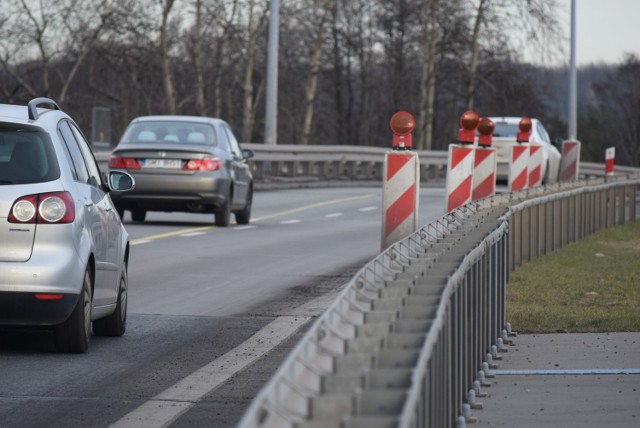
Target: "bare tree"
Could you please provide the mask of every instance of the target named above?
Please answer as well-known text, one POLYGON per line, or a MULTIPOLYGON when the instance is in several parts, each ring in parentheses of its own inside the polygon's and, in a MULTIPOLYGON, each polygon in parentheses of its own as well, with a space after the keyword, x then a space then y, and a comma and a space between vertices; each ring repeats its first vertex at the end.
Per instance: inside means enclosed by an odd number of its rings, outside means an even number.
POLYGON ((480 36, 481 26, 485 20, 485 16, 488 0, 479 0, 476 10, 470 39, 471 43, 469 60, 465 65, 468 78, 468 84, 466 94, 466 109, 471 111, 474 107, 474 97, 476 89, 476 82, 477 78, 476 74, 478 65, 478 59, 480 44, 480 36))
POLYGON ((478 81, 484 78, 478 75, 478 64, 480 55, 491 56, 495 51, 508 50, 515 52, 523 51, 527 46, 529 51, 536 52, 539 57, 552 57, 561 45, 562 38, 560 26, 556 18, 557 0, 531 0, 524 2, 517 0, 475 0, 473 14, 470 18, 471 26, 466 43, 469 47, 468 55, 461 50, 460 57, 467 57, 463 62, 467 77, 467 84, 465 97, 467 110, 472 110, 474 106, 474 98, 478 85, 478 81))
POLYGON ((372 122, 378 124, 383 123, 376 110, 383 105, 388 114, 388 99, 383 100, 384 104, 376 101, 376 96, 382 96, 382 81, 387 81, 387 76, 381 75, 380 64, 386 63, 383 52, 383 37, 376 24, 380 9, 380 4, 365 0, 340 0, 332 17, 332 31, 333 48, 331 53, 333 61, 333 85, 335 109, 338 115, 332 119, 332 127, 337 128, 339 144, 356 144, 362 140, 368 145, 374 145, 373 140, 379 133, 372 130, 372 122))
POLYGON ((437 77, 437 70, 438 44, 440 36, 440 31, 438 23, 438 0, 424 0, 423 5, 422 13, 423 43, 422 56, 423 60, 420 84, 420 103, 418 123, 420 127, 419 137, 416 145, 419 150, 431 150, 433 143, 433 132, 434 116, 435 96, 437 77))
POLYGON ((66 97, 70 87, 80 68, 86 59, 89 53, 106 29, 110 28, 112 29, 120 14, 120 9, 109 0, 93 1, 88 1, 72 0, 67 9, 67 13, 64 16, 64 25, 69 35, 70 44, 67 52, 75 52, 75 59, 72 67, 66 78, 57 101, 62 104, 66 101, 66 97))
MULTIPOLYGON (((543 107, 541 96, 534 101, 518 82, 537 82, 536 70, 522 65, 524 58, 518 54, 519 34, 536 49, 552 45, 555 0, 336 0, 290 0, 284 2, 281 17, 280 81, 279 131, 282 141, 310 144, 356 144, 386 146, 390 144, 389 116, 399 108, 418 113, 417 148, 441 149, 454 135, 458 117, 464 107, 475 105, 482 111, 512 112, 543 107)), ((267 2, 255 0, 57 0, 17 0, 5 3, 0 19, 0 98, 18 102, 40 95, 58 96, 87 127, 92 105, 112 107, 114 125, 119 132, 134 116, 161 113, 225 116, 245 142, 260 138, 261 93, 264 84, 267 2)))
MULTIPOLYGON (((5 5, 5 12, 9 18, 2 30, 2 53, 0 57, 0 62, 5 70, 30 97, 35 97, 39 93, 50 97, 49 64, 54 53, 55 46, 47 40, 47 35, 59 29, 59 20, 55 20, 59 15, 57 7, 45 7, 44 0, 40 0, 36 5, 32 2, 28 3, 24 0, 5 5), (34 48, 37 50, 39 58, 40 76, 40 89, 35 89, 16 68, 15 58, 21 58, 21 52, 30 51, 34 48)), ((22 55, 23 60, 27 59, 22 55)))
POLYGON ((196 95, 196 103, 198 103, 198 97, 202 96, 204 105, 201 112, 198 108, 199 114, 207 114, 210 110, 206 101, 205 90, 205 80, 204 70, 207 69, 210 75, 211 89, 212 93, 210 103, 212 107, 212 114, 217 117, 222 115, 223 88, 222 86, 225 69, 234 67, 235 58, 230 58, 227 54, 227 46, 234 42, 232 34, 240 5, 239 0, 197 0, 200 4, 200 22, 193 31, 199 31, 200 36, 194 38, 194 65, 196 73, 197 91, 203 95, 196 95), (204 60, 205 55, 208 60, 205 65, 204 60))
POLYGON ((301 144, 305 145, 309 144, 313 118, 314 106, 314 102, 316 94, 321 51, 325 40, 325 33, 330 14, 335 4, 335 0, 323 0, 319 5, 310 9, 316 12, 312 26, 312 38, 309 44, 309 62, 305 85, 304 100, 305 98, 305 111, 302 132, 301 144))
POLYGON ((594 160, 602 161, 605 147, 616 146, 616 162, 632 166, 640 166, 640 126, 638 122, 640 115, 640 57, 627 53, 622 63, 612 72, 598 83, 594 84, 593 88, 597 103, 592 109, 588 118, 588 132, 585 143, 592 148, 594 160))
POLYGON ((3 38, 8 37, 8 42, 1 45, 0 63, 5 70, 26 93, 30 98, 40 94, 51 97, 55 79, 59 81, 60 90, 56 100, 61 104, 65 102, 70 86, 94 45, 100 38, 107 28, 112 28, 118 7, 108 0, 93 1, 89 0, 67 0, 45 5, 42 0, 37 3, 20 0, 9 11, 11 22, 2 27, 3 38), (40 84, 36 87, 28 81, 24 70, 18 70, 15 58, 20 58, 19 51, 34 52, 38 53, 37 63, 40 69, 40 84), (50 72, 51 63, 56 60, 71 64, 67 70, 57 67, 55 75, 50 72))
POLYGON ((165 98, 165 103, 167 114, 176 114, 176 101, 172 76, 171 71, 171 62, 169 54, 168 30, 169 22, 169 16, 176 0, 162 0, 162 13, 160 29, 160 45, 163 83, 165 98))
POLYGON ((255 104, 258 98, 256 92, 254 82, 255 56, 258 45, 259 38, 263 35, 267 17, 267 10, 266 3, 259 2, 256 0, 247 0, 246 9, 247 16, 240 16, 245 19, 245 24, 243 34, 243 49, 244 69, 243 78, 241 85, 243 92, 243 118, 241 135, 242 141, 251 141, 254 126, 255 116, 255 104))
POLYGON ((203 21, 202 0, 195 0, 195 25, 193 30, 194 36, 194 65, 196 76, 195 94, 196 108, 199 114, 204 116, 206 113, 204 87, 204 80, 202 58, 202 43, 203 21))

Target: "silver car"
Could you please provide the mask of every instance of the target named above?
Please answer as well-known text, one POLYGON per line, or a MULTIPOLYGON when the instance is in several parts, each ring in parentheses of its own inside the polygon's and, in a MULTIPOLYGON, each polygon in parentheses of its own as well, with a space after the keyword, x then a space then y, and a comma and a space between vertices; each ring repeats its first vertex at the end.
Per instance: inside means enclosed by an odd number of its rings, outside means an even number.
POLYGON ((133 175, 136 181, 136 190, 113 197, 119 213, 124 215, 124 210, 130 210, 134 221, 141 222, 145 220, 147 211, 177 211, 203 213, 214 213, 216 226, 228 226, 232 212, 238 224, 249 224, 253 195, 253 182, 252 175, 246 160, 254 155, 251 150, 242 150, 228 124, 223 120, 205 117, 172 115, 174 116, 145 116, 134 119, 126 129, 109 162, 109 170, 124 170, 133 175))
POLYGON ((77 124, 50 99, 37 97, 26 106, 0 105, 0 326, 53 326, 57 350, 64 352, 86 352, 92 335, 121 336, 126 330, 127 294, 127 265, 129 257, 128 237, 108 193, 115 191, 125 191, 134 187, 131 175, 121 172, 110 173, 105 185, 91 150, 77 124), (47 104, 51 109, 37 108, 47 104))

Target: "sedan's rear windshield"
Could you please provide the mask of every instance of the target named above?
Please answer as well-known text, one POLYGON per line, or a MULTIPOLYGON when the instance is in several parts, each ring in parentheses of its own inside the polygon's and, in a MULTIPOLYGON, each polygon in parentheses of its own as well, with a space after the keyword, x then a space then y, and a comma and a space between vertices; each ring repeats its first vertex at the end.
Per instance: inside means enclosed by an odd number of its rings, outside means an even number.
POLYGON ((4 127, 0 124, 0 185, 37 183, 55 180, 60 177, 60 171, 49 136, 44 132, 16 127, 4 127))
POLYGON ((121 143, 144 143, 153 144, 162 143, 191 144, 217 146, 217 141, 213 127, 207 124, 188 122, 154 121, 146 121, 130 124, 122 138, 121 143))
POLYGON ((493 135, 495 137, 516 138, 518 131, 518 125, 514 124, 500 123, 495 123, 495 129, 493 135))

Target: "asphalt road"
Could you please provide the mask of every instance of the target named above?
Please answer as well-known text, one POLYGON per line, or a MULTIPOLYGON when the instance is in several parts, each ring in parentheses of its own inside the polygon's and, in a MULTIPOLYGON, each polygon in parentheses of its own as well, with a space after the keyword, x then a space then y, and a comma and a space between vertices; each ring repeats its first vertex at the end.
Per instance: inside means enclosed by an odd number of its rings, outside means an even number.
MULTIPOLYGON (((127 333, 121 338, 94 338, 89 352, 82 355, 55 354, 51 333, 44 331, 0 331, 0 427, 212 426, 219 427, 235 426, 251 401, 311 323, 326 308, 357 270, 380 252, 382 194, 379 187, 343 188, 261 191, 256 194, 251 225, 215 228, 212 215, 149 213, 145 224, 134 224, 126 214, 125 222, 131 241, 129 315, 127 333)), ((419 224, 426 224, 444 213, 444 189, 425 188, 421 190, 419 224)))

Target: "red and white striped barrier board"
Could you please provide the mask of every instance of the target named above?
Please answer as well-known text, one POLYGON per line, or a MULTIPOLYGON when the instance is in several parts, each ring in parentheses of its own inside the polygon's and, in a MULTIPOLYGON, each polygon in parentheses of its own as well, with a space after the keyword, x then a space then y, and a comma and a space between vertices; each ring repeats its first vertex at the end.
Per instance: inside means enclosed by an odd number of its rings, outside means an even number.
POLYGON ((560 164, 559 181, 573 181, 578 180, 579 174, 580 149, 581 143, 578 141, 567 141, 562 142, 562 155, 560 164))
POLYGON ((385 153, 385 170, 383 192, 382 250, 411 234, 417 230, 418 213, 419 177, 419 163, 417 153, 410 151, 394 151, 385 153))
POLYGON ((495 194, 496 186, 496 149, 485 147, 479 147, 475 148, 474 167, 472 182, 472 200, 476 200, 491 196, 495 194))
POLYGON ((615 151, 615 147, 610 147, 606 149, 605 154, 605 175, 608 176, 613 176, 614 174, 615 151))
POLYGON ((446 181, 446 189, 447 193, 446 206, 447 213, 471 201, 472 189, 472 180, 474 161, 474 154, 475 150, 473 146, 466 146, 453 144, 449 146, 448 161, 448 167, 446 181))
POLYGON ((530 154, 528 170, 529 175, 528 180, 528 188, 532 188, 541 185, 542 181, 542 145, 535 143, 530 143, 529 146, 529 156, 530 154))
POLYGON ((508 187, 509 192, 517 191, 527 189, 528 184, 529 166, 529 144, 517 144, 512 146, 509 170, 508 187))

